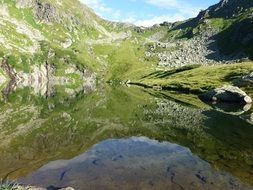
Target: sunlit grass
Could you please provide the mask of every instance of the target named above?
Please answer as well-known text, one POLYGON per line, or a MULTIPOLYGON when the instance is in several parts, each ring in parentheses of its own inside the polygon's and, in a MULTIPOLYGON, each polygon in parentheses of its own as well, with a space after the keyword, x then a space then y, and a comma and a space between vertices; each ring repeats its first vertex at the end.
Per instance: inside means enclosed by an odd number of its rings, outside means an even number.
POLYGON ((10 181, 6 180, 8 181, 4 180, 0 180, 0 190, 18 190, 18 184, 14 182, 10 181))
POLYGON ((207 66, 203 66, 195 68, 190 67, 185 69, 181 69, 166 71, 158 71, 145 76, 138 81, 149 86, 158 85, 165 89, 173 89, 192 92, 203 92, 207 90, 221 86, 225 84, 232 84, 235 79, 247 74, 253 70, 253 62, 244 62, 246 63, 230 64, 226 64, 207 66))

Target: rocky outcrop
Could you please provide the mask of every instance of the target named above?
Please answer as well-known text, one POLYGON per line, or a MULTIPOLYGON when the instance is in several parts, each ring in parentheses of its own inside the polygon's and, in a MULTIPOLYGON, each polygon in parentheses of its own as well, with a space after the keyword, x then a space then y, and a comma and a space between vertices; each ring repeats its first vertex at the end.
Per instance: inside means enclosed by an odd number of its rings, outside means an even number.
POLYGON ((205 93, 200 95, 200 97, 201 99, 206 101, 221 102, 241 103, 252 103, 252 99, 243 91, 239 88, 234 86, 223 86, 222 88, 218 88, 213 90, 211 90, 205 93))
POLYGON ((16 75, 18 75, 18 79, 16 82, 16 88, 22 88, 29 87, 33 89, 34 94, 39 94, 43 96, 49 97, 53 95, 54 91, 54 86, 59 85, 66 85, 71 83, 71 80, 65 77, 57 76, 54 75, 55 70, 53 65, 48 63, 46 63, 42 65, 36 65, 31 67, 31 71, 30 73, 20 72, 16 75))
MULTIPOLYGON (((73 65, 69 65, 65 72, 65 76, 55 76, 55 67, 51 64, 47 62, 41 65, 35 65, 31 66, 31 71, 28 73, 22 72, 17 72, 8 62, 8 58, 4 58, 2 62, 2 67, 4 71, 9 77, 11 79, 9 83, 2 92, 5 100, 8 96, 8 95, 14 91, 18 88, 23 88, 27 87, 31 88, 34 94, 43 96, 47 97, 51 97, 54 93, 55 86, 64 86, 74 84, 81 84, 74 89, 70 89, 66 88, 66 93, 71 96, 76 96, 74 95, 80 92, 85 94, 96 90, 96 74, 86 69, 81 71, 73 65), (79 77, 75 79, 69 75, 74 75, 79 77), (75 81, 79 79, 81 81, 75 81)), ((52 52, 49 54, 53 54, 52 52)))
POLYGON ((33 8, 34 13, 36 17, 39 21, 43 21, 47 23, 57 22, 60 20, 60 16, 57 11, 56 8, 56 7, 49 3, 45 3, 40 0, 17 0, 16 6, 19 8, 25 8, 29 7, 33 8))
POLYGON ((34 10, 35 8, 35 14, 37 18, 38 19, 42 21, 48 22, 49 23, 54 22, 59 20, 59 16, 57 12, 55 7, 51 4, 47 3, 43 3, 39 0, 36 0, 35 3, 34 10))
POLYGON ((58 10, 56 6, 52 3, 43 2, 42 0, 17 0, 16 6, 19 8, 32 8, 34 13, 35 18, 39 21, 42 22, 49 24, 54 23, 66 24, 65 28, 66 27, 71 30, 72 30, 73 27, 78 26, 81 24, 80 18, 77 17, 72 14, 58 10))

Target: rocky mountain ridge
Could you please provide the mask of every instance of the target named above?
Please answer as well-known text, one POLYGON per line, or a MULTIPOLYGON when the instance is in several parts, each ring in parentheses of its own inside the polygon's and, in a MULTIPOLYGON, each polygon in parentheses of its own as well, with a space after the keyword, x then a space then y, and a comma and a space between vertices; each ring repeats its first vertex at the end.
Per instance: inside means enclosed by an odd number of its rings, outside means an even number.
POLYGON ((203 11, 201 11, 197 17, 198 18, 202 19, 205 17, 222 17, 227 18, 234 17, 238 14, 245 12, 245 10, 247 10, 253 7, 253 1, 249 0, 221 0, 220 2, 214 5, 203 11))
POLYGON ((158 57, 159 61, 159 65, 171 68, 179 67, 187 65, 196 64, 206 65, 210 64, 231 63, 241 62, 242 61, 252 57, 253 53, 252 43, 253 41, 253 2, 246 0, 221 0, 218 4, 214 5, 203 11, 201 11, 197 17, 183 22, 173 23, 163 23, 158 26, 157 25, 152 27, 154 31, 158 31, 156 35, 152 35, 151 41, 154 41, 153 45, 149 45, 146 52, 146 57, 158 57), (152 37, 156 36, 156 40, 152 37), (162 34, 161 31, 165 31, 162 34))

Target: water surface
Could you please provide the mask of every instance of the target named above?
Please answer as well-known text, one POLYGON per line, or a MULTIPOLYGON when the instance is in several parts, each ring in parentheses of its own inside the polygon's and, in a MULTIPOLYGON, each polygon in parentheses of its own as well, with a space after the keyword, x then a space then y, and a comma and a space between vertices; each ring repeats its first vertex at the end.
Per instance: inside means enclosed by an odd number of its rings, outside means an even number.
POLYGON ((94 189, 98 190, 129 189, 184 189, 190 190, 203 189, 218 190, 235 189, 242 190, 253 189, 249 186, 245 185, 227 173, 215 170, 206 162, 195 156, 186 148, 178 145, 165 142, 161 143, 156 141, 141 137, 138 138, 134 137, 133 138, 117 140, 115 139, 107 140, 95 145, 85 153, 70 160, 62 160, 51 162, 38 170, 32 173, 29 177, 23 178, 20 181, 27 184, 33 184, 48 187, 52 185, 58 187, 70 186, 79 189, 94 189))
POLYGON ((227 109, 227 105, 207 105, 200 101, 197 97, 169 92, 158 92, 135 87, 121 87, 101 86, 95 90, 84 92, 68 93, 67 87, 55 87, 54 92, 50 97, 34 93, 30 88, 18 89, 2 99, 0 103, 0 178, 22 179, 29 184, 48 186, 49 185, 76 185, 77 189, 81 189, 80 179, 90 180, 87 170, 93 173, 94 183, 98 189, 105 185, 109 188, 117 187, 131 189, 130 187, 142 187, 135 180, 139 179, 144 180, 143 187, 156 189, 160 187, 172 187, 176 189, 184 188, 193 182, 191 187, 200 187, 204 189, 214 189, 222 186, 228 189, 243 187, 252 188, 248 186, 253 184, 253 142, 252 107, 248 106, 234 106, 233 110, 227 109), (173 175, 166 170, 174 164, 176 167, 173 175), (59 183, 59 175, 65 176, 59 183), (119 183, 120 180, 126 180, 124 184, 119 183), (69 172, 68 167, 74 168, 69 172), (134 172, 138 173, 134 179, 134 172), (94 157, 98 160, 93 163, 94 157), (98 148, 102 153, 96 152, 98 148), (179 160, 175 159, 174 153, 179 160), (115 178, 116 175, 123 177, 115 178), (203 172, 198 175, 199 171, 203 172))

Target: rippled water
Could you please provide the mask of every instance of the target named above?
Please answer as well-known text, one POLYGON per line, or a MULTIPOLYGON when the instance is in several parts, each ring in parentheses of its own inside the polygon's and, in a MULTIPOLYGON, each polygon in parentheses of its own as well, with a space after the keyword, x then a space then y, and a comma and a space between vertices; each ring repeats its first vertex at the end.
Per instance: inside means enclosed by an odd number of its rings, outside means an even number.
POLYGON ((72 186, 78 189, 229 189, 253 189, 253 140, 252 109, 250 105, 246 106, 242 105, 235 106, 229 105, 207 105, 191 95, 185 95, 168 92, 149 91, 139 88, 116 87, 104 86, 92 92, 79 92, 69 95, 63 87, 56 87, 55 92, 51 97, 35 94, 28 88, 18 89, 3 99, 0 104, 0 178, 7 178, 19 180, 25 184, 39 185, 45 187, 52 185, 57 186, 72 186))

